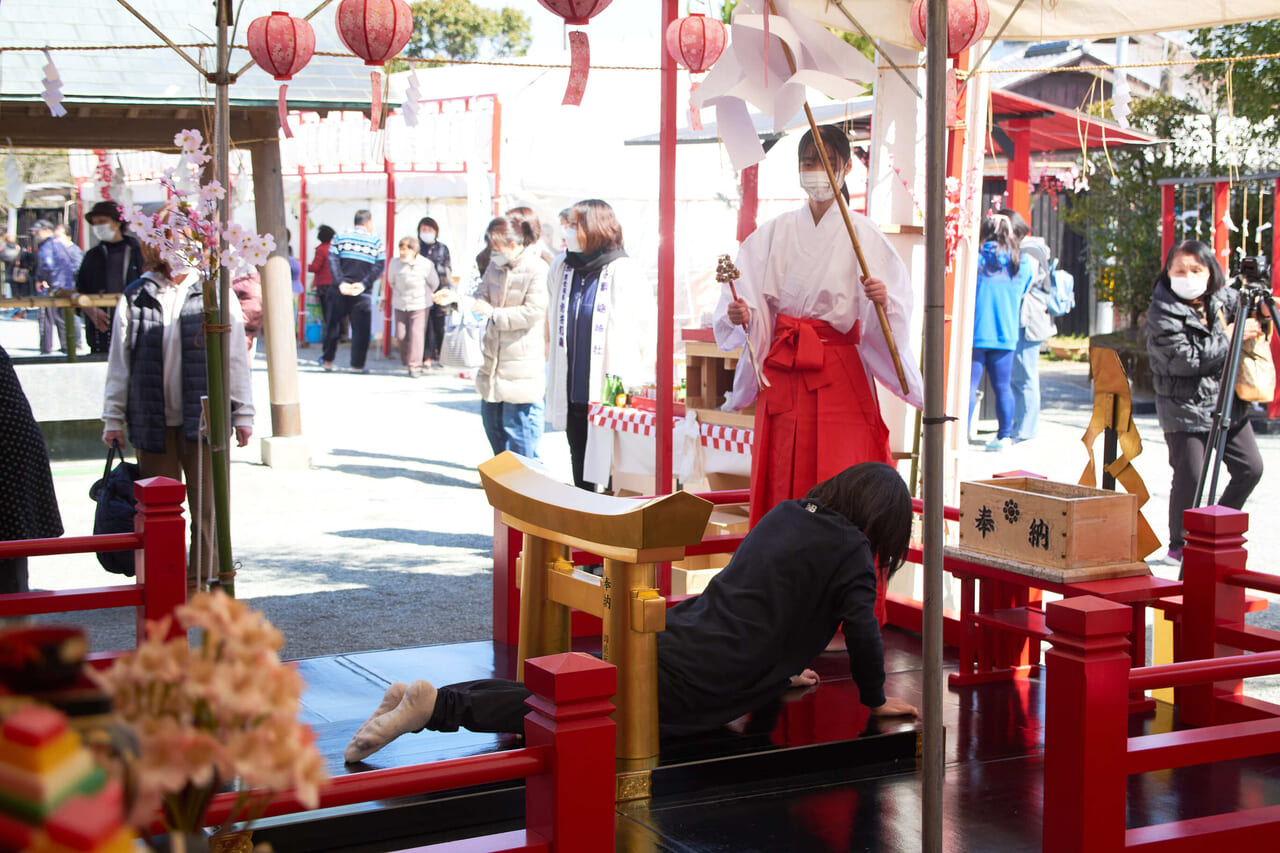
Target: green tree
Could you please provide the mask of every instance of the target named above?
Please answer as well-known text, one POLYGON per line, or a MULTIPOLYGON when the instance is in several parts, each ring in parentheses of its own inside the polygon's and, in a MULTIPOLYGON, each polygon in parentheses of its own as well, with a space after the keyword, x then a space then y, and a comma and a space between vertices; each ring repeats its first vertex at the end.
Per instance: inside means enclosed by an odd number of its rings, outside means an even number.
MULTIPOLYGON (((1264 59, 1235 63, 1222 62, 1201 64, 1193 68, 1192 75, 1208 86, 1225 88, 1229 72, 1233 114, 1254 124, 1258 135, 1272 142, 1280 142, 1280 109, 1275 96, 1275 82, 1280 76, 1280 59, 1264 59)), ((1191 48, 1199 58, 1229 59, 1233 57, 1280 53, 1280 19, 1194 31, 1191 48)))
POLYGON ((1133 128, 1150 133, 1162 141, 1154 145, 1114 148, 1104 152, 1093 151, 1086 157, 1084 169, 1089 181, 1088 190, 1075 197, 1069 211, 1063 215, 1070 226, 1085 237, 1089 248, 1088 269, 1099 299, 1113 302, 1118 316, 1127 317, 1130 327, 1137 324, 1139 316, 1149 303, 1152 283, 1162 267, 1161 249, 1159 178, 1205 174, 1206 164, 1195 165, 1194 151, 1198 117, 1191 105, 1174 97, 1158 96, 1134 101, 1130 118, 1133 128))
POLYGON ((414 30, 405 52, 411 58, 473 60, 483 57, 490 58, 526 55, 531 43, 531 19, 519 10, 509 7, 494 9, 481 6, 471 0, 420 0, 411 4, 414 15, 414 30))

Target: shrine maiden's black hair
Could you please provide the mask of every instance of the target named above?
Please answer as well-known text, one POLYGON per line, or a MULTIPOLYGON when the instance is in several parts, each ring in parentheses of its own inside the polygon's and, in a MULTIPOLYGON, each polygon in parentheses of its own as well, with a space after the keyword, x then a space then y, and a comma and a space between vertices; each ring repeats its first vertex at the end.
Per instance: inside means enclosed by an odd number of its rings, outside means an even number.
POLYGON ((901 477, 893 467, 880 462, 866 462, 849 467, 842 472, 816 485, 807 493, 806 498, 846 517, 867 536, 878 565, 887 577, 896 572, 904 557, 909 544, 913 515, 910 493, 901 477))

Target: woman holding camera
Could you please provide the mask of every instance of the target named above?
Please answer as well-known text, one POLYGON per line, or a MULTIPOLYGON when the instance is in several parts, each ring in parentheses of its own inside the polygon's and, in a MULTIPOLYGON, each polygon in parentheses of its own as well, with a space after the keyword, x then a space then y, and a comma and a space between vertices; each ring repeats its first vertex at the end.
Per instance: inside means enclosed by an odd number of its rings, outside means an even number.
MULTIPOLYGON (((1169 562, 1180 563, 1183 544, 1182 514, 1192 506, 1207 447, 1214 412, 1232 337, 1236 302, 1210 246, 1192 239, 1173 246, 1156 283, 1145 326, 1159 421, 1167 443, 1169 460, 1173 473, 1169 502, 1169 562)), ((1262 476, 1263 464, 1248 417, 1247 405, 1233 393, 1222 427, 1227 431, 1223 459, 1231 479, 1217 503, 1240 510, 1262 476)), ((1244 340, 1256 337, 1262 332, 1256 318, 1246 318, 1244 340)))

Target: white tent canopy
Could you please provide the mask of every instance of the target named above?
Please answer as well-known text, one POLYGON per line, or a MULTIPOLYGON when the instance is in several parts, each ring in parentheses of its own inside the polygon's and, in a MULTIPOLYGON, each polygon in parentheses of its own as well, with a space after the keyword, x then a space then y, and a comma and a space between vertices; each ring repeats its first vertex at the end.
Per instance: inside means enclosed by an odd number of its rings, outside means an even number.
MULTIPOLYGON (((1186 30, 1257 21, 1280 17, 1280 5, 1274 0, 1131 0, 1124 2, 1105 0, 987 0, 990 11, 990 25, 986 36, 991 37, 1013 15, 1001 38, 1010 40, 1029 41, 1125 36, 1142 32, 1186 30)), ((841 10, 842 5, 871 36, 912 48, 920 47, 908 24, 911 0, 789 0, 793 8, 825 24, 845 30, 857 30, 841 10)))

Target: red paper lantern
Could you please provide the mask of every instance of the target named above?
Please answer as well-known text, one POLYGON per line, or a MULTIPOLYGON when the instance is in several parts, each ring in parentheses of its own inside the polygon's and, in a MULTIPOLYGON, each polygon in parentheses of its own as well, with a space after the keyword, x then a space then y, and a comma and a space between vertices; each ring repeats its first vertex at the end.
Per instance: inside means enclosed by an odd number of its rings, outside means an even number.
POLYGON ((586 25, 592 17, 598 14, 611 4, 612 0, 537 0, 541 5, 553 13, 565 19, 566 24, 575 25, 586 25))
MULTIPOLYGON (((589 72, 589 43, 586 33, 579 31, 569 33, 571 52, 570 77, 562 104, 571 105, 579 105, 584 94, 589 72)), ((610 5, 613 0, 537 0, 543 7, 564 19, 567 25, 583 26, 588 24, 590 19, 597 15, 610 5)))
MULTIPOLYGON (((689 16, 675 20, 668 27, 665 35, 668 52, 677 63, 687 68, 691 75, 703 73, 710 69, 723 53, 727 40, 727 29, 721 21, 692 12, 689 16)), ((703 130, 699 108, 690 104, 691 129, 703 130)), ((698 82, 692 82, 690 92, 691 96, 698 86, 698 82)))
MULTIPOLYGON (((989 24, 990 14, 986 0, 948 0, 947 23, 947 55, 953 58, 983 38, 989 24)), ((914 0, 909 13, 909 23, 913 34, 923 47, 926 43, 927 4, 926 0, 914 0)))
POLYGON ((675 20, 668 27, 666 33, 666 44, 669 54, 680 64, 688 69, 690 73, 706 73, 722 54, 727 43, 727 30, 723 23, 699 13, 693 13, 686 17, 675 20))
MULTIPOLYGON (((306 20, 292 17, 288 13, 277 11, 268 16, 259 17, 250 23, 247 33, 249 51, 256 64, 278 81, 288 81, 310 61, 315 51, 315 36, 313 28, 306 20)), ((279 120, 286 137, 291 138, 292 134, 287 118, 286 83, 281 84, 278 95, 278 110, 279 120)))
MULTIPOLYGON (((400 53, 413 33, 413 13, 406 0, 341 0, 338 6, 335 23, 342 43, 355 55, 365 60, 367 66, 380 67, 400 53)), ((372 90, 371 128, 376 131, 381 110, 381 74, 376 70, 371 72, 372 90)))

